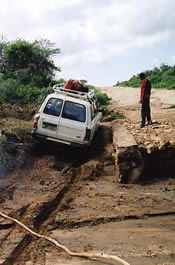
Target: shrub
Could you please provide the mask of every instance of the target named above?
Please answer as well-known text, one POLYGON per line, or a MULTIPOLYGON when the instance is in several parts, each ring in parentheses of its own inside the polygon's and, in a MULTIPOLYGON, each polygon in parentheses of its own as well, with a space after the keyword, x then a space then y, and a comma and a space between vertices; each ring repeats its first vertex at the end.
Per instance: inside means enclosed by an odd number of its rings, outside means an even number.
MULTIPOLYGON (((173 66, 169 66, 165 64, 163 64, 158 68, 159 67, 154 67, 153 70, 149 70, 145 71, 144 72, 147 78, 151 81, 152 85, 152 87, 156 88, 160 88, 175 89, 175 65, 173 66)), ((118 82, 117 82, 115 86, 122 86, 127 87, 125 86, 132 87, 140 87, 140 82, 139 75, 133 75, 128 81, 118 82)))
POLYGON ((108 97, 107 94, 102 92, 98 90, 96 90, 96 96, 98 101, 100 105, 100 106, 105 108, 106 107, 110 104, 111 98, 108 97))
POLYGON ((26 103, 29 102, 36 101, 37 97, 38 98, 40 94, 40 89, 36 87, 34 87, 29 84, 30 85, 21 85, 21 86, 17 88, 17 92, 18 100, 19 98, 22 102, 26 103))
POLYGON ((35 87, 29 84, 30 85, 25 86, 21 86, 17 89, 17 93, 18 99, 20 99, 22 103, 35 102, 39 102, 50 93, 51 93, 52 89, 51 87, 43 88, 41 88, 35 87))
POLYGON ((1 79, 0 82, 0 101, 1 103, 10 102, 14 102, 17 98, 17 92, 16 87, 17 89, 17 83, 14 79, 10 78, 6 80, 1 79))
POLYGON ((103 118, 103 121, 106 122, 110 122, 114 120, 120 119, 124 119, 125 117, 123 113, 116 112, 112 112, 112 113, 109 114, 111 115, 107 115, 109 116, 103 118))

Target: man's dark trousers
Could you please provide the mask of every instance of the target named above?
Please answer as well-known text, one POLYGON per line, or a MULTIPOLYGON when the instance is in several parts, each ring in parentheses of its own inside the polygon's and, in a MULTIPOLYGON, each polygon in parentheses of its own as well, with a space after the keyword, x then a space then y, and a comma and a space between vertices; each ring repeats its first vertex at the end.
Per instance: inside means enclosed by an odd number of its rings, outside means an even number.
POLYGON ((142 121, 141 123, 141 127, 144 127, 145 126, 146 118, 147 120, 149 125, 151 123, 151 119, 150 108, 150 98, 147 98, 142 101, 141 114, 142 121))

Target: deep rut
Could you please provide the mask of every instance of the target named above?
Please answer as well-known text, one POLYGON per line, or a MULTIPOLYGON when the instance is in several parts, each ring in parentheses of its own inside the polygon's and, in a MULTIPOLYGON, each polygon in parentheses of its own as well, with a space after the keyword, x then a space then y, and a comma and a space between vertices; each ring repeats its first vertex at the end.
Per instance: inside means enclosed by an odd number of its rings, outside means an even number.
MULTIPOLYGON (((54 211, 59 211, 59 207, 60 207, 63 200, 68 193, 72 188, 73 183, 76 181, 75 175, 73 173, 64 186, 58 193, 55 197, 48 201, 46 201, 41 205, 40 206, 33 209, 33 212, 38 212, 40 213, 36 216, 35 216, 34 220, 27 221, 32 224, 34 232, 35 231, 39 233, 44 232, 44 235, 46 232, 44 226, 45 221, 52 223, 51 219, 51 215, 54 215, 54 211)), ((2 264, 5 265, 17 264, 20 265, 20 259, 23 265, 25 260, 26 261, 29 254, 31 250, 35 244, 36 243, 32 241, 33 237, 30 235, 26 235, 24 234, 22 238, 15 248, 13 250, 2 264), (30 244, 32 246, 27 246, 30 244)), ((15 232, 12 230, 10 234, 12 237, 13 232, 15 237, 15 232)), ((30 213, 30 209, 29 212, 27 210, 25 215, 29 215, 30 213)), ((25 217, 24 215, 21 221, 25 222, 25 217)), ((15 227, 14 230, 18 230, 18 227, 15 227)), ((8 236, 7 238, 4 240, 8 240, 8 236)))

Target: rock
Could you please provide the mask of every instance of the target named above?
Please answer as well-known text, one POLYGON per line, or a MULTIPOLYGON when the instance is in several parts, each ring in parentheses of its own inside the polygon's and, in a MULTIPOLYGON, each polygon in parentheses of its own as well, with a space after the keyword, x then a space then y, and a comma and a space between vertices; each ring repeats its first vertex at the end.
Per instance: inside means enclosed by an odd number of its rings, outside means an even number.
POLYGON ((147 151, 150 155, 155 149, 155 146, 154 145, 150 143, 150 144, 146 146, 147 150, 147 151))
POLYGON ((81 180, 93 180, 97 179, 100 175, 102 175, 104 167, 102 163, 98 161, 96 161, 92 160, 82 165, 80 169, 80 174, 78 179, 81 180))
POLYGON ((117 149, 116 158, 115 163, 116 161, 116 167, 118 167, 119 171, 118 181, 122 183, 136 183, 141 177, 143 172, 144 166, 144 162, 138 146, 130 146, 132 147, 120 148, 117 149))
POLYGON ((160 143, 159 141, 158 148, 159 150, 163 150, 164 148, 164 142, 162 140, 160 143))
POLYGON ((40 185, 45 185, 45 181, 43 180, 41 180, 40 183, 40 185))

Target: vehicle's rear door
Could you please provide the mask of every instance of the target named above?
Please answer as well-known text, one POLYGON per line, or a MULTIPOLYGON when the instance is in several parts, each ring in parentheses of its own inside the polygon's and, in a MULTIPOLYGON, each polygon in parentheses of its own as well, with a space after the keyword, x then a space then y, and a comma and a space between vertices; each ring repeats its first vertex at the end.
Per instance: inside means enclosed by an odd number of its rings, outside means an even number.
POLYGON ((38 133, 47 137, 49 137, 56 138, 57 136, 59 126, 61 110, 62 109, 63 101, 62 99, 56 98, 53 97, 48 100, 41 113, 41 116, 38 122, 38 128, 37 133, 38 133))
POLYGON ((83 143, 86 131, 86 123, 87 117, 86 112, 86 105, 66 100, 64 104, 64 105, 61 117, 59 124, 59 128, 57 137, 59 139, 67 141, 71 143, 77 143, 81 144, 83 143))

